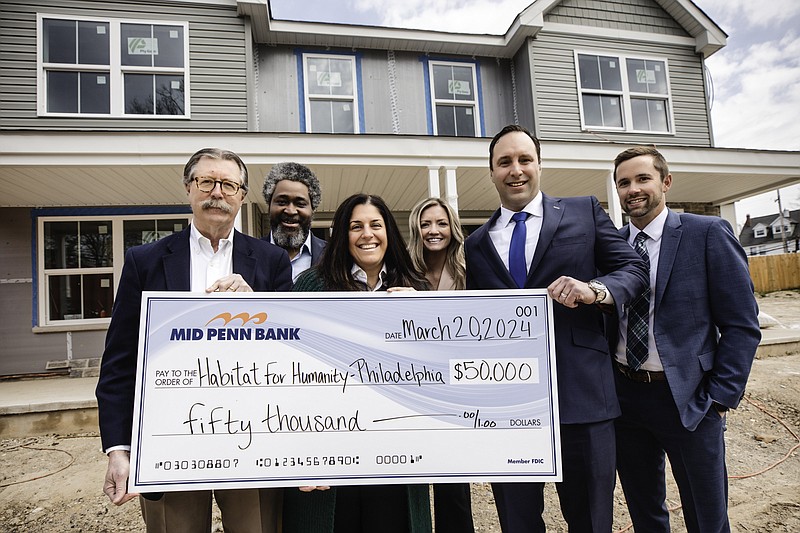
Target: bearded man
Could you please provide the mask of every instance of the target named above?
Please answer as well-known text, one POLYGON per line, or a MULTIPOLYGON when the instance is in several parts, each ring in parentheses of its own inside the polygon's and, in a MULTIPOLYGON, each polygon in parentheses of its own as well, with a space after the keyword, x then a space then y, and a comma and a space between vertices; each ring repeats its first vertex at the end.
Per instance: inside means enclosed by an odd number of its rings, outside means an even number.
POLYGON ((292 162, 285 162, 274 165, 264 181, 263 194, 269 208, 270 236, 264 239, 286 250, 291 261, 293 281, 301 273, 319 262, 326 242, 310 233, 314 213, 321 202, 321 193, 319 180, 309 168, 301 164, 292 162))

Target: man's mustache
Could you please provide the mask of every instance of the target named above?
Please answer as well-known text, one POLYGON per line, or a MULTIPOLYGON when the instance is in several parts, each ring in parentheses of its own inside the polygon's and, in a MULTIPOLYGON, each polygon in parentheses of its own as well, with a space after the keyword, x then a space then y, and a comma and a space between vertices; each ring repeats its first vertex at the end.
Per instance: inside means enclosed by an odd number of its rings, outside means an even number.
POLYGON ((201 207, 203 210, 212 209, 219 209, 227 213, 232 213, 233 210, 231 206, 222 200, 210 198, 201 203, 201 207))
POLYGON ((293 223, 293 224, 297 223, 298 224, 302 222, 301 218, 298 216, 292 216, 282 215, 278 218, 280 222, 293 223))

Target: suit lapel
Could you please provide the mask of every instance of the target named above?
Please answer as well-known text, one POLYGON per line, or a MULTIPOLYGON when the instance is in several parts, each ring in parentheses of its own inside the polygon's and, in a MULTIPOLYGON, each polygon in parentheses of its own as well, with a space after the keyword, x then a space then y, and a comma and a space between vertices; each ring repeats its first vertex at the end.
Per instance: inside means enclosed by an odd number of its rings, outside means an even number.
POLYGON ((321 259, 324 249, 326 244, 325 241, 316 237, 312 233, 311 242, 311 246, 312 266, 317 265, 321 259))
POLYGON ((233 259, 232 263, 233 272, 241 275, 244 280, 253 287, 255 276, 256 260, 252 255, 253 251, 243 234, 234 229, 233 250, 233 259))
POLYGON ((162 260, 167 290, 172 291, 191 291, 191 265, 189 241, 190 233, 190 228, 188 227, 177 235, 168 246, 169 253, 163 256, 162 260))
POLYGON ((500 214, 499 208, 479 231, 483 230, 483 235, 480 235, 479 244, 481 250, 488 264, 498 278, 510 288, 516 288, 516 284, 499 255, 491 239, 489 231, 498 219, 500 214))
POLYGON ((669 209, 665 224, 660 248, 656 282, 655 305, 657 309, 663 295, 670 276, 680 242, 682 233, 680 216, 669 209))
POLYGON ((528 280, 538 266, 551 242, 561 221, 563 214, 563 210, 560 198, 551 198, 543 193, 543 219, 539 237, 536 248, 528 273, 528 280))

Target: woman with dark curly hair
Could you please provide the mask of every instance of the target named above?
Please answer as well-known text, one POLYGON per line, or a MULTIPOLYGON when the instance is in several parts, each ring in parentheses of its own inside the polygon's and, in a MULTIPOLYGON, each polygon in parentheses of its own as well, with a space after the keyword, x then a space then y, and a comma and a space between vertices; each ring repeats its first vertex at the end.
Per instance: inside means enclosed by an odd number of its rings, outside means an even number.
MULTIPOLYGON (((293 290, 298 292, 427 290, 429 284, 415 269, 393 215, 380 197, 366 194, 356 194, 346 199, 338 208, 334 216, 331 237, 319 264, 300 275, 296 281, 293 290)), ((368 486, 343 486, 330 489, 305 492, 286 489, 284 499, 283 533, 369 533, 379 531, 383 533, 422 533, 431 531, 431 517, 427 485, 372 485, 368 486)))

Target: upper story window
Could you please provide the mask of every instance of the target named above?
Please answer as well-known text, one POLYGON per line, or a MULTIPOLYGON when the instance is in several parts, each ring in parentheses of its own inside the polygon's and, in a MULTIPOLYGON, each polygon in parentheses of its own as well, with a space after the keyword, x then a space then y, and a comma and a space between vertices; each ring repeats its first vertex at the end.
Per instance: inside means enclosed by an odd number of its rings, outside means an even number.
POLYGON ((305 102, 307 113, 307 131, 315 133, 359 133, 359 114, 357 93, 356 56, 320 54, 303 54, 303 63, 305 102))
POLYGON ((782 234, 783 233, 791 233, 791 226, 788 224, 784 224, 783 226, 779 223, 777 224, 773 224, 772 227, 773 234, 778 235, 782 234))
POLYGON ((760 225, 754 228, 754 237, 759 238, 766 237, 767 235, 767 228, 764 226, 760 225))
POLYGON ((111 19, 79 18, 39 14, 37 19, 38 27, 38 111, 40 115, 70 116, 149 117, 189 117, 188 86, 188 22, 155 22, 111 19))
POLYGON ((431 86, 431 96, 433 107, 433 126, 435 135, 464 136, 474 137, 480 135, 479 107, 477 85, 476 65, 471 63, 434 61, 429 62, 431 86))
POLYGON ((581 53, 575 52, 580 98, 581 124, 583 129, 601 129, 653 133, 674 133, 667 60, 617 55, 581 53))
POLYGON ((157 240, 187 227, 189 220, 185 215, 168 215, 156 217, 152 215, 130 215, 123 217, 117 216, 65 217, 39 217, 38 222, 39 239, 38 254, 38 278, 40 307, 38 324, 43 325, 57 325, 77 322, 82 324, 107 322, 111 315, 114 296, 125 254, 128 248, 157 240))

